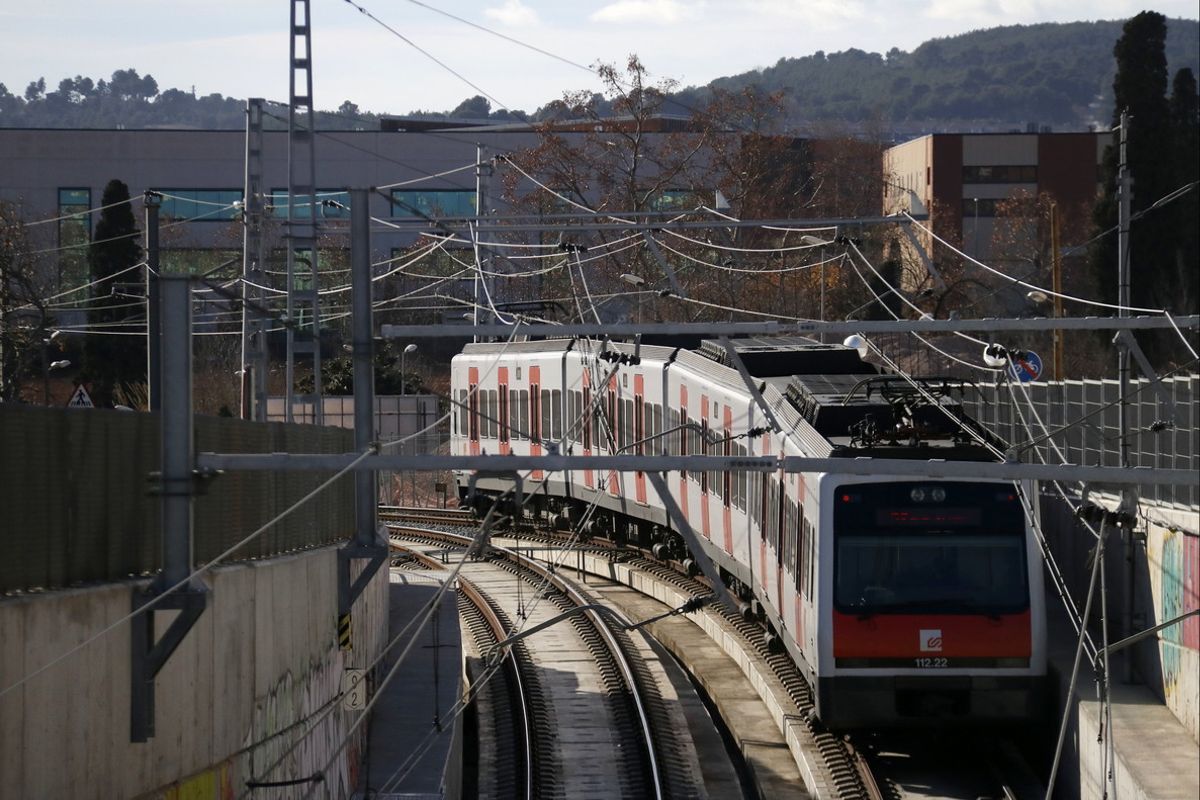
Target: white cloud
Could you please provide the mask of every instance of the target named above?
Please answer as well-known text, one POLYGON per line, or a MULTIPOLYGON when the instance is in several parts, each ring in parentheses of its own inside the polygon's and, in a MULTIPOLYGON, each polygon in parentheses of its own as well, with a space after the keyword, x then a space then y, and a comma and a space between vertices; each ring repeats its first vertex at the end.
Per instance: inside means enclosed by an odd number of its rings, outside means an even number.
POLYGON ((506 0, 500 8, 486 8, 483 13, 488 17, 498 21, 507 26, 514 27, 523 27, 537 24, 539 20, 535 10, 525 5, 519 0, 506 0))
POLYGON ((590 21, 617 23, 644 22, 664 24, 676 23, 691 15, 691 8, 675 0, 618 0, 589 15, 590 21))

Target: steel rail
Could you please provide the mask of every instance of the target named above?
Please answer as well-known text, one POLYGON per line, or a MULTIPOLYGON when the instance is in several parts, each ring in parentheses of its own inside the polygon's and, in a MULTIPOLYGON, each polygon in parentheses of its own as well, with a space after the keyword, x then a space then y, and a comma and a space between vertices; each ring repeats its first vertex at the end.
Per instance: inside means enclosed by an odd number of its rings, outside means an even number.
MULTIPOLYGON (((532 800, 535 795, 533 781, 533 734, 531 729, 528 702, 520 669, 515 656, 510 653, 509 668, 519 700, 518 704, 521 716, 520 723, 524 738, 524 776, 525 796, 527 800, 532 800)), ((478 611, 499 642, 509 634, 503 623, 495 613, 482 592, 469 580, 460 576, 458 580, 460 589, 478 611)))

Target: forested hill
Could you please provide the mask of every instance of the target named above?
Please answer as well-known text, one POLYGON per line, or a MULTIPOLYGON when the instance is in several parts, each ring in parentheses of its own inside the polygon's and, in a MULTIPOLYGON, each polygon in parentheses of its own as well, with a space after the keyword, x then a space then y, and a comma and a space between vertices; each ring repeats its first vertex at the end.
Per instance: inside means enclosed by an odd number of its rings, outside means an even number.
MULTIPOLYGON (((1081 128, 1091 124, 1108 125, 1112 115, 1113 48, 1122 31, 1124 20, 998 27, 927 41, 910 53, 894 49, 883 55, 856 50, 783 59, 772 67, 712 81, 710 87, 735 91, 755 84, 766 91, 781 92, 788 120, 794 128, 823 120, 860 122, 876 116, 889 126, 930 130, 1004 129, 1031 124, 1081 128)), ((1168 19, 1167 53, 1169 74, 1187 66, 1200 75, 1200 23, 1194 20, 1168 19)), ((706 87, 682 91, 681 98, 691 102, 706 92, 706 87)))
MULTIPOLYGON (((858 126, 875 120, 894 131, 909 133, 943 130, 1007 130, 1032 124, 1070 130, 1111 120, 1111 88, 1115 67, 1112 48, 1121 34, 1123 20, 999 27, 926 42, 910 53, 894 48, 885 55, 857 50, 782 59, 772 67, 715 80, 706 87, 691 87, 677 94, 680 104, 666 110, 684 113, 713 88, 737 90, 753 85, 782 95, 788 129, 805 131, 832 120, 858 126)), ((219 129, 243 129, 245 101, 216 94, 203 96, 173 88, 161 91, 153 77, 129 69, 116 71, 108 81, 76 76, 48 85, 44 78, 21 90, 0 85, 0 127, 131 128, 173 127, 219 129)), ((1200 74, 1200 24, 1196 20, 1168 20, 1167 54, 1170 74, 1185 66, 1200 74)), ((499 122, 538 117, 540 112, 492 111, 484 97, 474 97, 442 112, 413 112, 424 117, 491 118, 499 122)), ((378 128, 377 116, 347 100, 338 109, 320 114, 318 128, 378 128)), ((268 108, 267 127, 286 127, 286 110, 277 106, 268 108)), ((646 62, 659 69, 651 53, 646 62)))

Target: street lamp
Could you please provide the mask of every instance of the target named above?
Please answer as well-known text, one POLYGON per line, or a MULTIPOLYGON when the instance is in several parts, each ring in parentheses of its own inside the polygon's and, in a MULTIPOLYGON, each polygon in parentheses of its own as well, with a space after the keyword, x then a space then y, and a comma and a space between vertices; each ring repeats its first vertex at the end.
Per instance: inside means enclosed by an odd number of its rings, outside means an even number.
POLYGON ((405 346, 401 352, 400 360, 401 394, 402 396, 406 394, 405 365, 405 358, 408 353, 414 352, 418 349, 416 343, 410 343, 405 346))
POLYGON ((49 345, 62 334, 62 330, 55 330, 47 337, 43 337, 42 344, 43 386, 43 405, 48 407, 49 379, 49 372, 53 369, 64 368, 70 365, 70 362, 65 360, 56 361, 52 363, 49 362, 49 345))
MULTIPOLYGON (((623 273, 619 276, 621 280, 639 289, 644 289, 647 283, 646 278, 630 273, 623 273)), ((641 292, 639 292, 636 302, 637 314, 636 324, 641 325, 641 309, 642 305, 641 292)))

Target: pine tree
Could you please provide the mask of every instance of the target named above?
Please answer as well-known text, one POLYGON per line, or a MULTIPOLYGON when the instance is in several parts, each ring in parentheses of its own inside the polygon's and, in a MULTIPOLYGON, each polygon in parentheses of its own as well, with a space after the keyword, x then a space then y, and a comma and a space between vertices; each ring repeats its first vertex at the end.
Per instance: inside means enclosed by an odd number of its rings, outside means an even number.
MULTIPOLYGON (((1126 23, 1113 51, 1118 66, 1114 83, 1114 129, 1119 125, 1122 110, 1128 112, 1127 160, 1132 180, 1132 213, 1136 214, 1178 187, 1173 171, 1172 129, 1167 99, 1166 18, 1157 12, 1141 12, 1126 23)), ((1139 219, 1130 226, 1131 304, 1136 307, 1182 310, 1170 276, 1174 271, 1174 248, 1176 220, 1173 214, 1154 210, 1139 219)), ((1088 252, 1094 280, 1106 302, 1116 302, 1118 293, 1117 235, 1100 236, 1088 252)), ((1099 233, 1116 227, 1118 221, 1117 182, 1120 131, 1114 130, 1113 144, 1106 149, 1103 167, 1104 193, 1092 217, 1099 233)), ((1153 361, 1162 362, 1171 349, 1168 337, 1139 335, 1139 342, 1153 361)))
POLYGON ((88 315, 92 333, 86 339, 83 368, 84 380, 91 380, 91 397, 98 407, 114 406, 116 392, 124 387, 146 381, 145 309, 133 298, 114 293, 120 284, 137 284, 142 277, 142 269, 128 269, 142 262, 142 252, 128 187, 121 180, 112 179, 104 189, 101 204, 104 208, 95 227, 88 254, 94 301, 88 315))
MULTIPOLYGON (((1197 82, 1191 70, 1184 68, 1177 72, 1173 81, 1170 102, 1170 115, 1174 136, 1174 182, 1180 187, 1200 180, 1200 113, 1198 109, 1197 82)), ((1175 245, 1175 286, 1179 296, 1181 309, 1190 309, 1194 313, 1200 300, 1200 231, 1196 225, 1200 215, 1200 190, 1194 189, 1173 203, 1176 236, 1175 245)))

